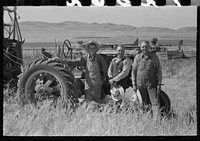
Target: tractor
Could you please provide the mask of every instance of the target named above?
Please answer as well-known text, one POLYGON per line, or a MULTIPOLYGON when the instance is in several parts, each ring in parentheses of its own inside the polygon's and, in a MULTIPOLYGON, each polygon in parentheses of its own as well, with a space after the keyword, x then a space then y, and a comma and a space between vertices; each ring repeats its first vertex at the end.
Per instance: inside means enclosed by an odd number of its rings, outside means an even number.
MULTIPOLYGON (((36 103, 45 99, 50 98, 56 101, 60 100, 59 101, 62 105, 78 103, 81 96, 84 95, 84 91, 85 71, 82 67, 72 67, 67 64, 67 60, 73 60, 75 55, 80 57, 86 53, 84 49, 76 51, 72 47, 70 42, 67 38, 61 46, 57 46, 56 57, 50 58, 46 57, 47 52, 42 52, 43 58, 32 62, 28 65, 23 68, 21 73, 19 77, 18 86, 18 98, 21 104, 23 105, 27 103, 36 103)), ((116 52, 115 47, 118 45, 110 44, 102 44, 100 49, 97 53, 101 54, 104 57, 108 64, 110 63, 112 59, 116 56, 116 52)), ((126 49, 125 54, 133 61, 134 57, 140 52, 140 47, 132 44, 124 44, 126 49)), ((162 91, 160 97, 161 107, 164 107, 165 113, 169 113, 171 104, 169 98, 166 93, 162 91)), ((108 81, 103 83, 102 90, 103 88, 102 96, 102 100, 106 95, 110 95, 110 85, 108 81)), ((86 46, 82 43, 81 46, 83 48, 86 46)), ((130 82, 130 86, 132 85, 130 82)))
POLYGON ((22 40, 22 38, 17 18, 16 6, 13 10, 7 7, 3 7, 4 11, 4 17, 9 17, 9 23, 3 23, 4 38, 3 39, 3 67, 4 72, 3 74, 4 84, 8 84, 8 83, 14 86, 17 82, 18 78, 17 77, 21 72, 20 66, 23 64, 22 45, 25 41, 26 40, 22 40))

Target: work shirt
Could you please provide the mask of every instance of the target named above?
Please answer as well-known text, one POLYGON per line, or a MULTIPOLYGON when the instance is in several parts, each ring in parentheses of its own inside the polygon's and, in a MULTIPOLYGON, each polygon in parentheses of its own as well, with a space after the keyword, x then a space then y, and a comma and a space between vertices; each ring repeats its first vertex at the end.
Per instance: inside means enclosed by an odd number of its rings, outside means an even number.
POLYGON ((67 61, 66 63, 70 66, 84 66, 84 67, 86 71, 86 82, 85 89, 87 89, 92 86, 97 85, 102 85, 102 79, 104 79, 106 78, 108 65, 104 58, 101 55, 97 54, 93 57, 89 57, 89 55, 86 56, 81 58, 80 60, 74 61, 67 61))
POLYGON ((161 67, 159 59, 157 55, 153 53, 149 53, 148 57, 145 57, 143 53, 137 54, 132 65, 132 82, 133 86, 135 83, 137 86, 150 87, 154 87, 154 88, 158 85, 156 84, 161 84, 162 80, 162 74, 161 67))
POLYGON ((109 66, 108 71, 108 76, 109 78, 113 78, 115 82, 116 81, 117 82, 123 79, 128 76, 129 73, 131 68, 131 61, 128 57, 124 57, 120 59, 117 57, 115 58, 113 58, 109 66))

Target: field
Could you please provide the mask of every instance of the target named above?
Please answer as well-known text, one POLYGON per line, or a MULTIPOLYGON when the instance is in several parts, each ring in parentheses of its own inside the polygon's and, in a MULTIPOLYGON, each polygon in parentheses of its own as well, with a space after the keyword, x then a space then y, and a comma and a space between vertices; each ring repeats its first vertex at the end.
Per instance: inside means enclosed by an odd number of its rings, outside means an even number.
MULTIPOLYGON (((75 111, 56 108, 50 105, 48 101, 43 103, 43 106, 36 108, 30 105, 26 105, 25 107, 20 107, 16 101, 16 93, 11 89, 4 90, 3 113, 3 135, 6 136, 58 136, 180 136, 184 135, 190 136, 197 135, 197 126, 196 85, 196 58, 191 58, 187 59, 162 60, 163 84, 162 90, 166 92, 171 99, 172 109, 169 117, 161 118, 158 117, 153 119, 147 114, 142 114, 141 110, 133 112, 135 105, 130 102, 130 95, 131 97, 130 87, 126 92, 125 101, 129 106, 128 111, 123 110, 117 113, 117 112, 107 105, 101 105, 100 108, 96 108, 95 104, 90 103, 90 104, 85 103, 79 106, 75 111)), ((26 60, 27 62, 31 60, 26 60)))

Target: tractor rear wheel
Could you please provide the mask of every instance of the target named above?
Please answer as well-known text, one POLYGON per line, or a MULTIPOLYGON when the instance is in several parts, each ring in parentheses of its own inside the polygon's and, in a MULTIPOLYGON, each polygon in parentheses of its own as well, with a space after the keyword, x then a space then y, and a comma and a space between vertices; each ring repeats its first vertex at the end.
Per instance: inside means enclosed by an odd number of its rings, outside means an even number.
POLYGON ((58 102, 58 101, 61 102, 62 106, 63 106, 69 103, 69 99, 72 102, 78 102, 78 97, 77 99, 78 93, 74 84, 74 77, 72 73, 66 68, 62 65, 62 63, 57 60, 40 59, 33 62, 28 65, 23 69, 18 81, 18 99, 20 104, 23 105, 30 103, 35 103, 35 104, 40 101, 42 101, 46 99, 52 99, 58 102))

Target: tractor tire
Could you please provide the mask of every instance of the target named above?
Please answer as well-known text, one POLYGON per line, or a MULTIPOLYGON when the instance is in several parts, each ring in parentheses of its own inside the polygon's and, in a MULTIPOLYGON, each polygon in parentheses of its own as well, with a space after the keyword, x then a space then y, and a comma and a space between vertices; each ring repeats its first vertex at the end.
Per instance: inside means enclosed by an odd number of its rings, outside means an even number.
POLYGON ((35 103, 36 105, 38 98, 36 97, 40 97, 41 92, 41 90, 44 95, 44 92, 47 93, 44 97, 42 94, 43 97, 48 98, 52 96, 61 102, 62 106, 65 104, 69 103, 69 98, 71 102, 78 102, 78 97, 77 99, 78 93, 74 84, 74 77, 72 73, 66 68, 65 68, 63 64, 57 60, 40 59, 33 62, 26 66, 25 67, 19 77, 18 84, 18 93, 18 100, 20 104, 22 106, 29 103, 35 103))
POLYGON ((161 90, 159 94, 159 98, 160 108, 160 113, 163 115, 168 115, 171 109, 171 102, 168 96, 165 92, 161 90))

